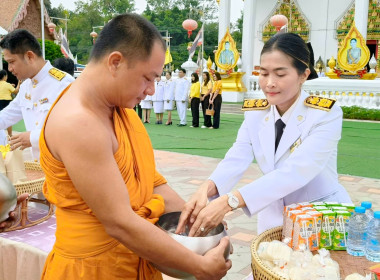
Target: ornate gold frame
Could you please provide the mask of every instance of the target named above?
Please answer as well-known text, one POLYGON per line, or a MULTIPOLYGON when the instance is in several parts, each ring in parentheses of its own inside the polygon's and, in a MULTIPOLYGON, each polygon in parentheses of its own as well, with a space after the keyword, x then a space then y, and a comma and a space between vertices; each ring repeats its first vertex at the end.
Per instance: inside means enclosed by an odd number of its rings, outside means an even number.
POLYGON ((221 69, 225 71, 227 71, 233 69, 237 64, 239 57, 239 53, 236 47, 236 44, 229 31, 228 27, 226 33, 221 41, 218 46, 218 48, 215 54, 215 64, 221 69), (230 49, 233 53, 234 57, 234 63, 232 64, 221 64, 219 63, 219 59, 221 54, 225 49, 225 45, 226 41, 230 43, 230 49))
POLYGON ((370 52, 366 44, 365 40, 356 27, 354 21, 348 33, 342 42, 338 52, 338 57, 337 57, 339 68, 346 70, 352 73, 356 73, 357 71, 361 70, 365 67, 368 62, 370 58, 370 52), (347 60, 347 53, 351 47, 350 42, 354 37, 357 41, 357 47, 361 49, 361 56, 359 62, 355 64, 349 64, 347 60))

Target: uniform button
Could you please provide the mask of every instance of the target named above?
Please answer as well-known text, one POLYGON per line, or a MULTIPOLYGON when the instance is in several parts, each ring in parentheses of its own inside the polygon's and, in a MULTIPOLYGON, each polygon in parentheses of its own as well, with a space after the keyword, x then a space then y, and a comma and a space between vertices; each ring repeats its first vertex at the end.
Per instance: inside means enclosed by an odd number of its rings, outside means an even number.
POLYGON ((34 103, 34 107, 38 106, 37 105, 37 103, 34 103))
POLYGON ((36 85, 33 85, 33 88, 36 88, 36 85))
POLYGON ((36 160, 35 158, 34 162, 38 162, 37 158, 36 160))
POLYGON ((36 125, 38 125, 38 122, 36 122, 36 125))

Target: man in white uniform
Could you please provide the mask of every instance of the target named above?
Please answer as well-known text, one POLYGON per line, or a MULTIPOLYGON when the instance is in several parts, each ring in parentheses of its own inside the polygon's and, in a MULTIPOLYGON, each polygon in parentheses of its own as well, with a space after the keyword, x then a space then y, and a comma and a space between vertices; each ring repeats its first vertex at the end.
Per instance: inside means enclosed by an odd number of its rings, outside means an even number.
POLYGON ((0 46, 4 51, 4 58, 8 63, 8 70, 14 74, 20 80, 24 80, 16 97, 7 107, 0 112, 0 129, 4 129, 15 124, 23 118, 27 131, 11 137, 10 144, 12 150, 19 148, 24 149, 30 147, 32 148, 32 156, 35 161, 39 161, 39 142, 40 132, 47 114, 51 106, 59 95, 75 78, 53 67, 50 62, 43 59, 41 48, 37 40, 32 34, 25 30, 19 29, 10 33, 0 42, 0 46))
POLYGON ((186 70, 182 69, 180 69, 178 73, 179 77, 175 82, 175 87, 174 91, 177 110, 180 121, 180 123, 176 125, 179 126, 185 126, 187 125, 186 116, 186 112, 188 100, 188 94, 190 87, 190 82, 186 79, 185 74, 186 74, 186 70))

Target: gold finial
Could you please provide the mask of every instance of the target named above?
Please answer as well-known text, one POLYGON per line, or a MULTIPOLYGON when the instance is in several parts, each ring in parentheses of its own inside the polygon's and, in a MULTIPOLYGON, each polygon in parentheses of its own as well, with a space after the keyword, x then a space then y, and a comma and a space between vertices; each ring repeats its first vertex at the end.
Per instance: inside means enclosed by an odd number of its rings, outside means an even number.
POLYGON ((332 56, 328 63, 329 67, 330 68, 329 73, 333 73, 333 70, 336 64, 336 62, 333 56, 332 56))
POLYGON ((211 69, 212 65, 212 61, 210 57, 210 55, 207 61, 207 69, 211 69))
POLYGON ((216 1, 218 4, 219 5, 220 4, 220 0, 216 0, 216 1))

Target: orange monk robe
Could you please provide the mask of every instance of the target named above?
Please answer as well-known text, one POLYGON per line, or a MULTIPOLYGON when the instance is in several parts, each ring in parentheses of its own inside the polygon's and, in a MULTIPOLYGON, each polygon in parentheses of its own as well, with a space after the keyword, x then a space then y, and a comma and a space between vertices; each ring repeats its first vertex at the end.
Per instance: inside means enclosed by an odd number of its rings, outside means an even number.
MULTIPOLYGON (((47 258, 41 280, 68 280, 137 279, 141 280, 162 279, 162 275, 145 260, 141 258, 106 233, 105 229, 76 190, 63 163, 55 159, 49 151, 45 142, 43 127, 40 139, 41 165, 46 175, 46 179, 43 189, 44 196, 56 206, 56 216, 57 220, 56 239, 53 249, 47 258)), ((156 170, 153 151, 149 137, 141 121, 133 110, 116 108, 113 115, 115 131, 119 146, 114 156, 119 168, 129 193, 131 206, 138 215, 154 224, 164 211, 164 201, 161 195, 153 194, 153 188, 167 182, 156 170)))

